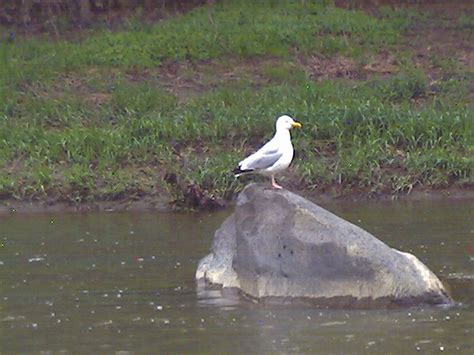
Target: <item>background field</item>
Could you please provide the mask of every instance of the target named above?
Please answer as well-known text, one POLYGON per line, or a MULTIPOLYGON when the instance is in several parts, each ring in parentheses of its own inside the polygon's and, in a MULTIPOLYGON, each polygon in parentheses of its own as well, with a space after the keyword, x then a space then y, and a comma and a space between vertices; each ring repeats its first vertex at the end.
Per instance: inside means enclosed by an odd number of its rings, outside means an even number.
POLYGON ((220 1, 199 6, 184 2, 182 7, 156 6, 145 12, 141 6, 91 14, 86 24, 60 12, 26 25, 12 15, 0 31, 0 199, 82 202, 168 196, 176 207, 217 208, 241 189, 247 180, 237 181, 230 172, 238 161, 273 135, 275 117, 288 113, 303 123, 303 129, 292 133, 297 157, 288 172, 279 180, 285 187, 333 194, 382 195, 403 195, 415 189, 436 189, 448 187, 471 189, 474 185, 473 48, 474 28, 473 9, 466 1, 404 7, 368 6, 357 9, 340 8, 331 2, 290 1, 220 1))

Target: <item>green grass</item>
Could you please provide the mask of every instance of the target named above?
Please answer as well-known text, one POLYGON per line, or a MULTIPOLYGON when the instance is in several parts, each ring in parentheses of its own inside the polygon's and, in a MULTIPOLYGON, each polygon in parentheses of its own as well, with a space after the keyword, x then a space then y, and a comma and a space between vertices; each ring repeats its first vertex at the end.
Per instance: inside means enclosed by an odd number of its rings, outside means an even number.
MULTIPOLYGON (((415 13, 405 14, 386 10, 379 19, 354 11, 346 11, 331 6, 272 1, 261 2, 231 2, 209 8, 203 7, 155 25, 138 25, 135 20, 126 32, 95 31, 81 41, 54 41, 38 38, 20 38, 14 43, 1 43, 0 51, 0 198, 35 199, 55 198, 77 202, 170 192, 181 206, 195 205, 187 191, 193 186, 199 188, 205 196, 229 198, 244 186, 229 173, 237 161, 272 136, 275 118, 286 112, 303 122, 303 129, 293 132, 296 159, 286 179, 296 188, 325 190, 335 186, 340 190, 360 189, 368 193, 406 193, 416 186, 441 187, 456 184, 466 186, 474 184, 474 120, 469 102, 468 74, 456 67, 456 75, 432 85, 426 73, 412 64, 409 52, 400 66, 400 70, 388 76, 375 76, 362 80, 332 79, 314 82, 299 58, 315 54, 328 59, 333 55, 355 57, 360 61, 381 49, 388 50, 401 41, 403 32, 420 17, 415 13), (169 84, 159 65, 173 61, 199 64, 211 59, 215 63, 226 63, 226 57, 253 69, 231 80, 221 79, 223 72, 211 63, 203 72, 187 68, 183 84, 169 84), (180 87, 200 74, 204 75, 193 95, 183 100, 179 95, 180 87), (177 182, 165 182, 162 178, 168 174, 177 175, 177 182), (251 63, 259 58, 272 58, 260 66, 251 63)), ((455 66, 444 59, 440 59, 449 69, 455 66)))
MULTIPOLYGON (((64 185, 86 197, 94 198, 103 192, 94 190, 94 181, 101 177, 115 178, 108 172, 130 166, 139 167, 154 163, 158 176, 161 169, 176 173, 184 184, 195 184, 219 196, 228 196, 240 187, 229 172, 237 160, 244 155, 247 147, 257 147, 260 142, 271 136, 275 117, 286 111, 303 122, 304 130, 294 132, 294 144, 298 154, 295 163, 296 176, 300 174, 307 186, 328 187, 333 184, 384 189, 392 183, 392 173, 410 176, 410 182, 437 186, 446 185, 452 178, 464 181, 471 179, 474 161, 465 147, 472 147, 474 127, 472 113, 466 107, 434 102, 418 109, 407 104, 407 99, 418 93, 417 86, 411 87, 413 92, 401 97, 387 94, 384 82, 378 86, 342 81, 338 83, 327 81, 316 84, 308 81, 301 85, 284 84, 255 91, 252 87, 237 90, 220 89, 181 105, 174 105, 172 97, 165 98, 164 105, 142 104, 143 89, 131 90, 125 106, 117 110, 117 102, 113 100, 103 112, 115 115, 114 122, 96 127, 84 123, 82 107, 68 106, 40 111, 38 120, 5 120, 0 127, 0 147, 2 160, 10 165, 18 159, 24 164, 21 171, 29 171, 30 189, 20 195, 41 191, 54 184, 49 168, 59 167, 64 185), (48 118, 59 114, 66 123, 61 129, 47 126, 48 118)), ((4 193, 13 193, 18 185, 10 182, 6 175, 2 184, 4 193)), ((164 95, 159 91, 153 91, 155 95, 164 95)))
POLYGON ((347 11, 320 3, 303 6, 297 2, 273 1, 250 2, 246 1, 234 1, 210 8, 202 7, 154 26, 137 27, 132 25, 129 30, 116 32, 101 30, 95 32, 76 42, 58 41, 47 41, 40 39, 17 39, 14 45, 6 43, 2 44, 0 51, 3 64, 0 74, 1 84, 10 84, 25 80, 32 81, 51 76, 59 71, 67 72, 86 66, 156 67, 165 61, 176 60, 204 60, 226 55, 235 55, 243 57, 262 55, 288 55, 289 51, 296 50, 306 52, 316 50, 322 53, 331 54, 337 52, 350 53, 359 49, 393 44, 399 42, 399 33, 391 21, 383 21, 366 15, 358 11, 347 11))

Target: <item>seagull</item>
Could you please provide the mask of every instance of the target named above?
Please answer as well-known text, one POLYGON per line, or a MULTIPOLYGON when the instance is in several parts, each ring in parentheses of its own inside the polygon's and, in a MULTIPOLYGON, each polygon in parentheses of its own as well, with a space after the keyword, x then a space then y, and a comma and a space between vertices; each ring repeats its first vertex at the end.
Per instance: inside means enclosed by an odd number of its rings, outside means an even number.
POLYGON ((276 122, 276 132, 273 138, 269 141, 256 152, 246 158, 238 163, 238 167, 232 172, 238 177, 247 173, 259 173, 267 176, 271 176, 272 187, 276 189, 282 189, 282 186, 278 185, 275 180, 275 174, 285 170, 290 164, 293 158, 294 152, 293 147, 291 142, 290 129, 295 128, 301 128, 301 123, 294 121, 289 115, 283 115, 278 118, 276 122))

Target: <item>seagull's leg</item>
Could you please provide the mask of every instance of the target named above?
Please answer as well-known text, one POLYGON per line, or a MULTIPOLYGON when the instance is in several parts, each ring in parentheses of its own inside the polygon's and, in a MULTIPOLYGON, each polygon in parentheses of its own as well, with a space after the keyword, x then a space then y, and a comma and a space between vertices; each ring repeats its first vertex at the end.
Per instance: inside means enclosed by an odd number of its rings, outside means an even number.
POLYGON ((272 185, 272 187, 278 189, 282 189, 282 186, 281 186, 276 183, 274 175, 271 175, 272 185))

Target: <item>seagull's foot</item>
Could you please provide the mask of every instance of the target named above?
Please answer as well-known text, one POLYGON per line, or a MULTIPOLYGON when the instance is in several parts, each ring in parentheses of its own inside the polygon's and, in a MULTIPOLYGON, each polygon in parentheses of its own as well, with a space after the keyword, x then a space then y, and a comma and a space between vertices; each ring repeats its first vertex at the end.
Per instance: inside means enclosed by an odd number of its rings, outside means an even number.
POLYGON ((284 188, 276 183, 274 175, 271 176, 272 187, 276 189, 281 189, 284 188))

